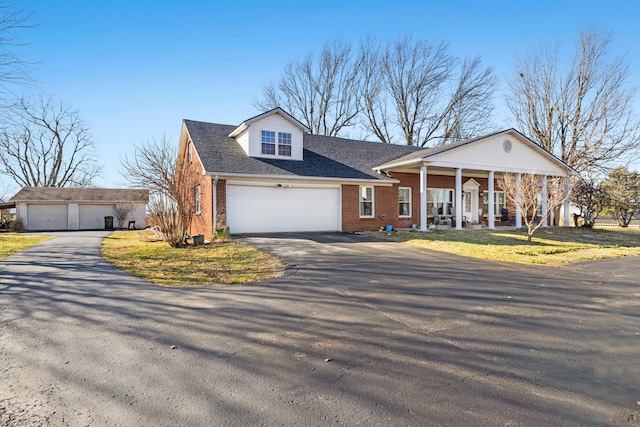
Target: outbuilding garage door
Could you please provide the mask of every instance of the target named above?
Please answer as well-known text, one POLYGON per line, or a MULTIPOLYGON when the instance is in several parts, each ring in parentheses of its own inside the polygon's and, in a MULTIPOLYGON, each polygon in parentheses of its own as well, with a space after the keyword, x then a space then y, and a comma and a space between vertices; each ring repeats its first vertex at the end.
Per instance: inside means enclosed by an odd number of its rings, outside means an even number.
MULTIPOLYGON (((115 216, 114 205, 81 205, 79 207, 79 230, 104 229, 105 227, 105 216, 115 216)), ((116 225, 114 220, 114 225, 116 225)))
POLYGON ((27 228, 32 231, 43 230, 68 230, 68 222, 67 218, 68 212, 68 208, 66 204, 48 205, 34 205, 32 204, 27 206, 27 228))
POLYGON ((227 220, 231 233, 248 233, 312 231, 340 231, 340 188, 280 187, 274 186, 255 186, 227 184, 227 220))

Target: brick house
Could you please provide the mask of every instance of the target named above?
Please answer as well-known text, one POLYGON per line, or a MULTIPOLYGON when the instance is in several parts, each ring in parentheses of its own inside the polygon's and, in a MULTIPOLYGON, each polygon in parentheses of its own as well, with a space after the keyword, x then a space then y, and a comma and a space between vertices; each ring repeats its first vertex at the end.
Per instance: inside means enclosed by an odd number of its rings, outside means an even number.
MULTIPOLYGON (((228 225, 232 234, 249 233, 315 231, 345 231, 374 230, 383 227, 426 229, 436 218, 458 229, 467 223, 482 223, 493 229, 506 207, 504 194, 495 184, 502 173, 534 173, 546 176, 564 176, 572 172, 571 168, 515 130, 511 129, 456 143, 428 149, 424 148, 314 135, 302 124, 279 107, 247 120, 238 126, 183 120, 178 161, 187 162, 199 181, 195 188, 196 204, 191 233, 211 237, 217 227, 228 225)), ((516 223, 522 220, 514 211, 516 223)))

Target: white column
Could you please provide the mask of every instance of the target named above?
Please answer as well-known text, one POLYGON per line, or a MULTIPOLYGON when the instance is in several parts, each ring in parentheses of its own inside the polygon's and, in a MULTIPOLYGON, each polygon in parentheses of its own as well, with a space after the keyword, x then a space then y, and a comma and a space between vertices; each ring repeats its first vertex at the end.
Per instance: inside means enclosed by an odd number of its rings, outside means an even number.
POLYGON ((489 171, 488 184, 488 200, 487 223, 489 229, 495 229, 495 202, 494 175, 494 171, 489 171))
POLYGON ((425 231, 427 230, 427 169, 426 165, 422 165, 420 169, 420 230, 425 231))
POLYGON ((522 211, 519 205, 521 202, 521 173, 516 174, 516 198, 518 202, 515 212, 515 224, 516 228, 522 228, 522 211))
POLYGON ((569 227, 570 225, 570 215, 569 208, 570 210, 569 195, 569 181, 568 177, 565 177, 564 194, 564 227, 569 227))
POLYGON ((455 186, 456 184, 455 195, 456 215, 456 219, 455 230, 462 230, 462 169, 458 168, 456 171, 455 186))
MULTIPOLYGON (((542 190, 541 205, 542 215, 544 216, 547 210, 548 193, 547 184, 547 176, 546 174, 543 178, 542 185, 542 190)), ((548 225, 548 217, 545 217, 542 223, 542 227, 547 227, 548 225)))

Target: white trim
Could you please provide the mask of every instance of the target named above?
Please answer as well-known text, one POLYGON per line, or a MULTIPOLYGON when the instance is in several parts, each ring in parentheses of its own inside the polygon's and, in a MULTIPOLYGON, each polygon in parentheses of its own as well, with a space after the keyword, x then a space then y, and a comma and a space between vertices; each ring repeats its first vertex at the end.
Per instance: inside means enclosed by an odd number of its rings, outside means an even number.
POLYGON ((489 171, 488 184, 488 197, 487 220, 487 224, 489 229, 495 229, 495 215, 490 212, 491 207, 495 207, 495 181, 494 170, 489 171))
POLYGON ((521 202, 522 195, 521 188, 522 182, 520 172, 516 176, 516 199, 519 203, 516 203, 515 216, 515 226, 517 229, 522 228, 522 210, 520 206, 521 202))
POLYGON ((365 186, 360 185, 358 193, 358 200, 359 218, 375 218, 375 186, 369 186, 365 185, 365 186), (361 199, 362 190, 371 188, 371 215, 362 215, 362 205, 363 201, 361 199))
MULTIPOLYGON (((425 162, 432 166, 438 166, 451 168, 474 169, 482 170, 490 166, 485 164, 463 164, 447 162, 438 162, 438 157, 443 154, 452 152, 460 148, 465 147, 492 138, 500 137, 502 135, 511 135, 522 143, 533 149, 563 170, 570 174, 578 174, 562 161, 522 134, 514 129, 508 129, 474 139, 424 157, 411 159, 397 162, 392 161, 373 168, 376 170, 391 170, 397 168, 425 162)), ((518 172, 527 173, 532 170, 525 168, 502 169, 498 168, 494 171, 501 172, 518 172)), ((556 171, 535 171, 538 172, 550 172, 549 175, 557 175, 556 171)))
POLYGON ((423 164, 420 169, 420 230, 425 231, 427 230, 427 214, 428 216, 427 207, 427 193, 428 189, 427 184, 427 166, 423 164))
POLYGON ((305 133, 309 133, 311 131, 307 127, 281 108, 277 106, 276 108, 258 115, 246 120, 233 130, 229 135, 229 137, 236 137, 249 127, 253 123, 257 121, 272 115, 276 114, 280 114, 283 118, 299 128, 305 133))
MULTIPOLYGON (((412 218, 412 210, 413 206, 412 195, 412 187, 399 187, 398 190, 398 209, 400 206, 400 199, 399 194, 400 196, 400 190, 408 190, 409 192, 409 198, 408 202, 409 206, 408 213, 409 211, 409 215, 398 215, 399 218, 412 218)), ((400 210, 399 208, 398 212, 399 214, 400 210)))
MULTIPOLYGON (((545 215, 547 210, 548 195, 548 191, 547 182, 548 177, 545 175, 543 178, 541 192, 541 207, 542 215, 545 215)), ((544 219, 543 224, 542 222, 542 227, 547 227, 548 225, 548 214, 544 219)))
POLYGON ((206 172, 206 175, 214 176, 218 175, 222 179, 227 179, 227 177, 231 177, 233 179, 252 181, 271 181, 276 180, 286 182, 291 181, 302 182, 306 181, 335 183, 349 185, 365 185, 389 187, 400 182, 399 180, 391 179, 383 181, 373 178, 369 180, 350 178, 337 178, 315 177, 306 177, 286 175, 255 175, 239 173, 217 172, 206 172))
POLYGON ((455 230, 461 230, 462 228, 462 171, 461 167, 456 169, 455 188, 455 199, 456 217, 455 230))

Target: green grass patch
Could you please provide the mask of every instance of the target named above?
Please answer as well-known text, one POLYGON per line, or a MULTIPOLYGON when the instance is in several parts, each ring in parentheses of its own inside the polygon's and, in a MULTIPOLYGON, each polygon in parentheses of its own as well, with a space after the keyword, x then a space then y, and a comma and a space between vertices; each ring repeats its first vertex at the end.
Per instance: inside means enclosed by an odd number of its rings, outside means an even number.
POLYGON ((283 275, 285 265, 276 257, 251 247, 234 242, 218 243, 181 248, 173 248, 163 241, 156 241, 153 234, 143 231, 116 231, 103 240, 101 251, 104 258, 117 267, 144 279, 163 286, 215 286, 256 282, 283 275))
POLYGON ((368 233, 370 236, 399 242, 413 246, 459 255, 496 261, 532 264, 543 264, 554 265, 614 257, 640 255, 640 229, 592 229, 551 227, 537 230, 531 242, 527 242, 526 231, 481 230, 443 231, 420 232, 416 231, 395 233, 379 232, 368 233))
POLYGON ((2 233, 0 236, 0 260, 12 254, 23 250, 40 243, 54 238, 56 236, 35 235, 12 233, 2 233))

